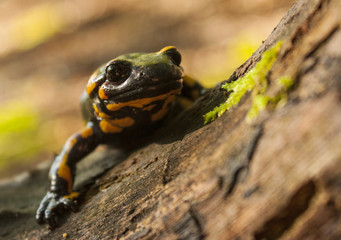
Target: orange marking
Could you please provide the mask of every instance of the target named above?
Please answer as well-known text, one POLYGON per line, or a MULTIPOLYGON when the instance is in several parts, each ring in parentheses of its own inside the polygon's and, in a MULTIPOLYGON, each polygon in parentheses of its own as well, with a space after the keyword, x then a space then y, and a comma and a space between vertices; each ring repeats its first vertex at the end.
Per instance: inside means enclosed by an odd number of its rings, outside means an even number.
POLYGON ((94 82, 90 82, 90 80, 87 85, 86 91, 89 96, 90 96, 90 95, 96 87, 98 85, 94 82))
POLYGON ((152 104, 152 105, 147 106, 142 109, 144 111, 151 111, 155 106, 156 108, 156 104, 152 104))
POLYGON ((115 119, 103 119, 100 123, 100 127, 104 133, 114 133, 121 132, 123 129, 124 128, 131 126, 134 124, 135 120, 129 117, 125 117, 127 118, 115 119))
POLYGON ((86 91, 88 94, 89 96, 92 93, 95 88, 96 88, 97 84, 95 80, 98 75, 98 70, 96 71, 90 76, 87 86, 86 91))
POLYGON ((151 120, 154 121, 160 120, 161 119, 167 114, 168 110, 168 104, 172 102, 173 100, 174 102, 175 97, 176 96, 172 95, 170 96, 165 100, 163 105, 161 109, 156 113, 151 116, 151 120))
POLYGON ((102 112, 100 112, 96 104, 93 104, 93 107, 96 113, 96 115, 102 118, 112 118, 110 116, 102 112))
POLYGON ((104 99, 108 99, 108 97, 105 92, 103 88, 100 88, 98 92, 100 98, 104 100, 104 99))
POLYGON ((99 117, 100 112, 96 104, 93 104, 93 107, 95 111, 96 115, 98 115, 99 117))
POLYGON ((71 192, 71 194, 63 196, 64 198, 73 199, 78 197, 79 196, 79 192, 71 192))
POLYGON ((87 138, 93 134, 93 129, 88 127, 86 128, 81 132, 81 136, 84 138, 87 138))
POLYGON ((110 124, 120 127, 124 127, 122 128, 132 126, 134 124, 135 120, 129 117, 125 117, 125 118, 118 119, 108 120, 110 123, 110 124))
POLYGON ((62 178, 67 181, 68 185, 68 191, 71 192, 72 192, 72 188, 73 184, 72 179, 71 172, 70 168, 66 165, 68 154, 64 154, 62 161, 62 162, 59 167, 57 172, 58 176, 62 178))
POLYGON ((115 111, 120 109, 123 107, 127 106, 141 108, 145 105, 147 105, 155 101, 160 100, 166 99, 169 95, 180 94, 181 90, 182 89, 177 89, 165 94, 160 95, 155 97, 148 98, 144 98, 133 100, 128 102, 116 103, 108 104, 107 107, 108 110, 115 111))
POLYGON ((109 124, 111 123, 106 119, 103 119, 100 123, 100 127, 103 132, 106 133, 117 133, 122 131, 124 129, 119 127, 109 124))
POLYGON ((71 172, 70 168, 67 165, 68 152, 70 152, 71 148, 74 146, 77 141, 77 139, 73 136, 69 138, 61 154, 63 156, 57 172, 58 176, 66 180, 68 184, 68 191, 71 192, 72 192, 72 188, 73 184, 71 172))
POLYGON ((170 49, 175 48, 174 46, 167 46, 163 48, 159 51, 156 53, 159 54, 165 52, 170 49))

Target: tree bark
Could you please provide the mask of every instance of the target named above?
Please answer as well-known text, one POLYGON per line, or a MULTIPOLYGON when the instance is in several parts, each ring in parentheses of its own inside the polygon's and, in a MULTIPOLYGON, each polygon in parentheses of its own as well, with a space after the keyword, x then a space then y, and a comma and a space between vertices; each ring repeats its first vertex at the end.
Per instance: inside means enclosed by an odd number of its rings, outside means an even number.
MULTIPOLYGON (((276 61, 267 76, 269 87, 266 93, 274 95, 280 91, 274 81, 282 76, 290 76, 294 81, 294 85, 289 91, 285 106, 265 110, 251 123, 245 120, 251 104, 251 94, 246 94, 238 104, 210 124, 204 125, 203 115, 225 100, 229 95, 219 85, 164 127, 150 143, 126 155, 104 150, 105 157, 92 156, 89 165, 81 168, 91 170, 94 165, 99 169, 85 176, 101 177, 95 182, 78 179, 80 189, 84 191, 79 211, 68 216, 60 227, 52 231, 29 223, 28 217, 33 217, 38 197, 43 195, 44 186, 37 184, 30 201, 35 202, 29 212, 22 212, 18 209, 1 213, 0 224, 8 228, 3 237, 38 239, 61 239, 65 232, 70 239, 341 239, 341 97, 341 30, 341 2, 337 0, 298 0, 264 43, 227 81, 237 81, 259 61, 263 52, 280 40, 283 44, 276 61), (113 168, 109 162, 119 162, 113 168), (16 216, 21 216, 22 221, 20 225, 16 216), (110 164, 111 170, 102 173, 110 164), (90 190, 85 190, 88 185, 90 190)), ((33 172, 25 184, 15 186, 23 191, 26 186, 41 180, 46 171, 33 172)))

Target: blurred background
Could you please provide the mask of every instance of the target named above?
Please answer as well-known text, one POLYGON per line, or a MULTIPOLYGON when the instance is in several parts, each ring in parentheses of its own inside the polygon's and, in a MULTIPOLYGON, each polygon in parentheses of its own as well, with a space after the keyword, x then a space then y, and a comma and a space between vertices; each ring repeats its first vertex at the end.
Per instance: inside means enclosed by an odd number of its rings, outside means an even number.
POLYGON ((100 65, 121 54, 132 52, 148 52, 157 51, 166 45, 175 45, 182 54, 183 59, 182 64, 186 73, 198 79, 204 86, 213 87, 216 83, 225 79, 257 49, 267 37, 293 3, 294 0, 144 0, 12 0, 0 0, 0 7, 0 179, 14 175, 24 170, 32 169, 43 161, 52 161, 54 153, 58 153, 66 139, 73 133, 82 128, 83 124, 79 109, 79 100, 90 74, 100 65))

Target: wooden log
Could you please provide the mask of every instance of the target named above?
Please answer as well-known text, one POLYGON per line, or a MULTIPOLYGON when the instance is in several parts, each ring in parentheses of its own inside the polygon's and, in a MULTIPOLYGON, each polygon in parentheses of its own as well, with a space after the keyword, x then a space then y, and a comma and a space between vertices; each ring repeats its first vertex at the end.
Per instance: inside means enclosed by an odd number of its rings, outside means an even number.
MULTIPOLYGON (((337 0, 298 0, 264 43, 226 82, 237 81, 255 66, 265 51, 281 40, 282 46, 271 69, 266 75, 267 89, 263 94, 274 98, 279 96, 280 101, 270 104, 251 121, 246 118, 253 102, 254 93, 249 92, 244 95, 240 102, 214 121, 206 125, 202 116, 231 96, 219 85, 177 117, 167 126, 158 132, 157 136, 148 144, 123 157, 122 161, 102 176, 85 193, 78 212, 69 215, 60 227, 52 231, 41 228, 33 229, 25 235, 32 239, 60 239, 65 232, 71 239, 341 239, 340 213, 341 209, 341 48, 340 14, 341 2, 337 0), (284 88, 275 82, 283 76, 293 81, 290 87, 284 88)), ((116 159, 110 153, 105 159, 116 159)))

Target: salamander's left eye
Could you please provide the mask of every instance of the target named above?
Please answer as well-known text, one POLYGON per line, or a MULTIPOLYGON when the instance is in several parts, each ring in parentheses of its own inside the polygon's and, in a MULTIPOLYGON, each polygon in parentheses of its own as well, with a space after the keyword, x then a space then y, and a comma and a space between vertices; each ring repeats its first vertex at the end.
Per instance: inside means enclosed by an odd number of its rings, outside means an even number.
POLYGON ((130 62, 123 60, 113 60, 109 62, 106 67, 106 77, 110 82, 119 84, 126 80, 130 75, 131 73, 131 69, 132 67, 130 62))

